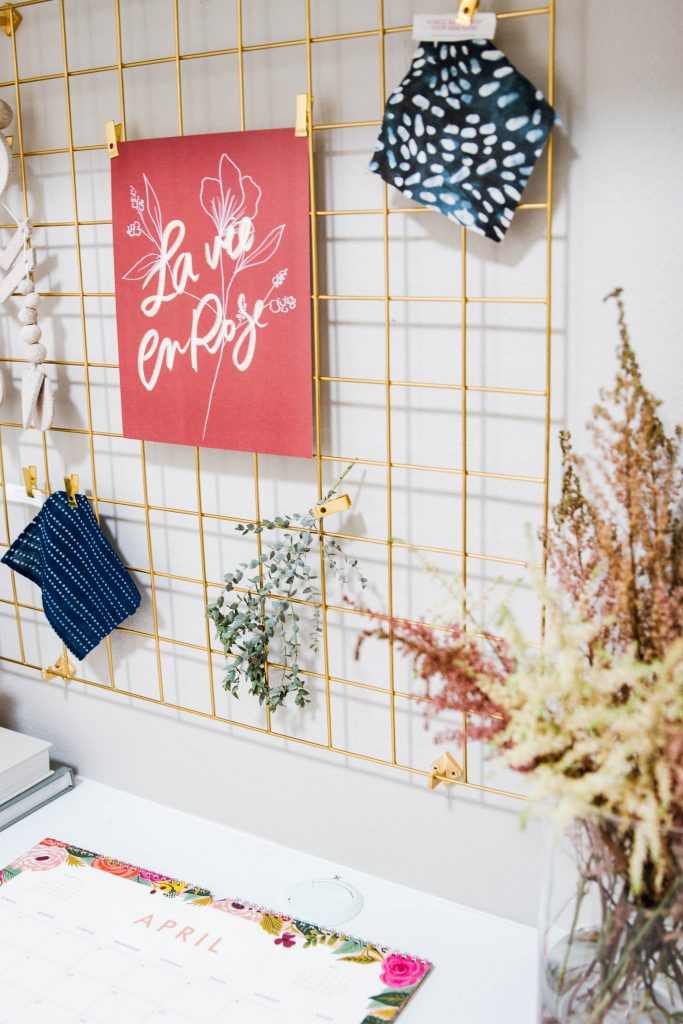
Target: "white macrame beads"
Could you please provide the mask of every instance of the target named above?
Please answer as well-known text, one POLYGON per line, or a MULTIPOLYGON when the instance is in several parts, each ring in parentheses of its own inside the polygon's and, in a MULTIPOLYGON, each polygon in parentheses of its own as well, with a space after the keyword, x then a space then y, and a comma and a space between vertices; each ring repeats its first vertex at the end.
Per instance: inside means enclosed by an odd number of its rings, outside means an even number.
POLYGON ((37 312, 39 298, 28 276, 18 284, 17 290, 23 297, 23 306, 18 316, 22 326, 20 332, 21 337, 28 347, 28 360, 32 365, 25 376, 22 392, 22 409, 24 428, 34 425, 43 431, 50 428, 54 415, 54 404, 50 382, 42 365, 47 355, 47 350, 41 342, 42 332, 37 322, 37 312))
POLYGON ((13 116, 13 112, 11 108, 4 100, 0 99, 0 194, 4 193, 6 189, 12 173, 12 156, 10 147, 7 139, 3 133, 12 121, 13 116))
MULTIPOLYGON (((34 426, 43 431, 51 428, 54 417, 54 401, 51 384, 43 365, 47 352, 45 346, 41 344, 41 330, 37 322, 37 312, 39 299, 29 275, 34 271, 36 265, 35 250, 30 247, 31 225, 29 218, 17 218, 7 206, 3 204, 17 228, 4 248, 0 246, 0 303, 4 303, 15 291, 25 299, 17 317, 21 325, 21 338, 28 345, 27 364, 22 385, 22 421, 25 428, 34 426)), ((8 140, 2 133, 12 120, 12 108, 0 98, 0 197, 5 192, 11 172, 12 156, 8 140)), ((0 367, 0 403, 3 397, 5 388, 3 371, 0 367)))
POLYGON ((37 311, 33 309, 23 308, 19 311, 18 316, 19 322, 23 325, 29 325, 37 323, 37 311))
POLYGON ((0 131, 4 131, 5 128, 9 126, 13 118, 13 112, 11 108, 4 100, 0 99, 0 131))
POLYGON ((38 343, 42 336, 41 328, 36 324, 31 324, 22 327, 20 332, 22 340, 29 345, 33 345, 38 343))
POLYGON ((35 364, 42 363, 46 357, 47 351, 44 345, 40 344, 32 345, 28 353, 28 357, 31 362, 35 364))

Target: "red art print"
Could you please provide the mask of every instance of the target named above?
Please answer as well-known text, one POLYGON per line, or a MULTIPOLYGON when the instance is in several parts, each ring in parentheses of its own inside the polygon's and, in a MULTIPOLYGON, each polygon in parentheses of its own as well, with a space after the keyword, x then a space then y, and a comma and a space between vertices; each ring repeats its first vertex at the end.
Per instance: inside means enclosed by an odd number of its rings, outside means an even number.
POLYGON ((119 156, 112 160, 112 203, 118 337, 124 436, 147 440, 304 457, 312 454, 312 426, 310 312, 310 242, 308 144, 290 128, 137 141, 119 144, 119 156))

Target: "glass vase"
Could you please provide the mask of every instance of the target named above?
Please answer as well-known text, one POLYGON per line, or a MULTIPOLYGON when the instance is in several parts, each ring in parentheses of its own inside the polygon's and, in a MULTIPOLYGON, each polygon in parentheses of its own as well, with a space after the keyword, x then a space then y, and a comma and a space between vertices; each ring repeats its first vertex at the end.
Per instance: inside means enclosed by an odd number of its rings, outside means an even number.
POLYGON ((683 832, 678 828, 659 833, 661 857, 657 863, 646 861, 639 890, 635 893, 629 873, 634 847, 634 831, 629 822, 603 816, 597 820, 575 822, 561 840, 549 828, 540 937, 540 1008, 538 1020, 543 1024, 682 1024, 683 1012, 683 832))

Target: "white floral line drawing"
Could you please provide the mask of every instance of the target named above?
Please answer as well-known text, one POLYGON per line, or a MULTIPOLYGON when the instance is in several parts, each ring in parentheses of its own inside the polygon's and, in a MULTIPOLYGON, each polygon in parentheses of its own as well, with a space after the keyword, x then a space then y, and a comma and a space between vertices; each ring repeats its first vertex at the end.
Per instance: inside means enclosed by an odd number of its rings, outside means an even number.
MULTIPOLYGON (((238 275, 248 269, 268 262, 278 251, 286 227, 285 223, 273 228, 257 246, 254 224, 263 192, 250 175, 243 175, 239 167, 224 153, 219 160, 218 177, 205 176, 201 182, 199 197, 202 208, 214 225, 215 237, 204 246, 207 268, 220 273, 220 311, 223 324, 228 323, 231 290, 238 275)), ((157 195, 147 176, 143 174, 145 197, 140 196, 134 186, 130 185, 130 204, 137 216, 125 229, 130 238, 145 237, 153 248, 137 260, 123 276, 123 280, 140 281, 143 291, 158 273, 162 277, 169 265, 169 257, 165 250, 163 217, 157 195)), ((268 326, 258 319, 265 308, 272 314, 284 314, 296 308, 296 299, 293 295, 271 298, 272 294, 282 286, 287 276, 287 267, 272 277, 270 290, 254 305, 258 312, 255 318, 251 316, 251 329, 268 326)), ((208 400, 203 429, 202 440, 206 436, 214 395, 228 339, 224 328, 208 400)), ((204 301, 201 296, 186 289, 187 280, 197 281, 198 275, 192 273, 191 257, 189 263, 190 272, 183 280, 183 289, 170 297, 175 299, 183 294, 200 304, 204 301)), ((234 322, 249 328, 245 296, 241 293, 238 297, 234 322)), ((175 352, 185 354, 192 341, 191 337, 184 343, 174 342, 167 366, 171 369, 175 352)), ((232 358, 239 370, 247 369, 253 355, 253 344, 248 364, 240 365, 232 358)))
MULTIPOLYGON (((252 226, 257 216, 262 191, 250 175, 243 175, 240 168, 224 153, 219 163, 218 178, 203 177, 200 190, 200 204, 215 225, 217 239, 228 240, 246 220, 252 226)), ((238 258, 231 278, 225 284, 224 273, 224 245, 220 249, 220 266, 224 317, 228 308, 230 291, 237 275, 249 266, 255 266, 267 262, 275 253, 279 247, 285 228, 284 223, 270 232, 256 250, 244 248, 238 258)), ((221 346, 209 397, 202 436, 205 438, 214 394, 220 371, 226 344, 225 340, 221 346)))

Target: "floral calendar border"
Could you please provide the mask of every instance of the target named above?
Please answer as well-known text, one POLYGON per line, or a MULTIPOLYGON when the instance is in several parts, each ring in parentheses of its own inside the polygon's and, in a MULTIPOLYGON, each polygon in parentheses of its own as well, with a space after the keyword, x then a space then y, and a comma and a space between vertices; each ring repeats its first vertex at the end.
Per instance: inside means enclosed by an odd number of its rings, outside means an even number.
POLYGON ((384 989, 371 998, 367 1013, 360 1024, 382 1024, 395 1019, 432 968, 431 962, 410 956, 287 916, 276 914, 247 902, 215 898, 209 890, 50 838, 45 838, 30 850, 17 858, 0 872, 0 886, 7 884, 23 872, 51 870, 65 863, 73 867, 91 867, 147 887, 151 893, 159 893, 168 898, 175 898, 197 906, 205 906, 240 917, 259 926, 275 945, 284 950, 300 944, 304 949, 323 945, 342 961, 368 966, 381 966, 380 977, 384 989))

